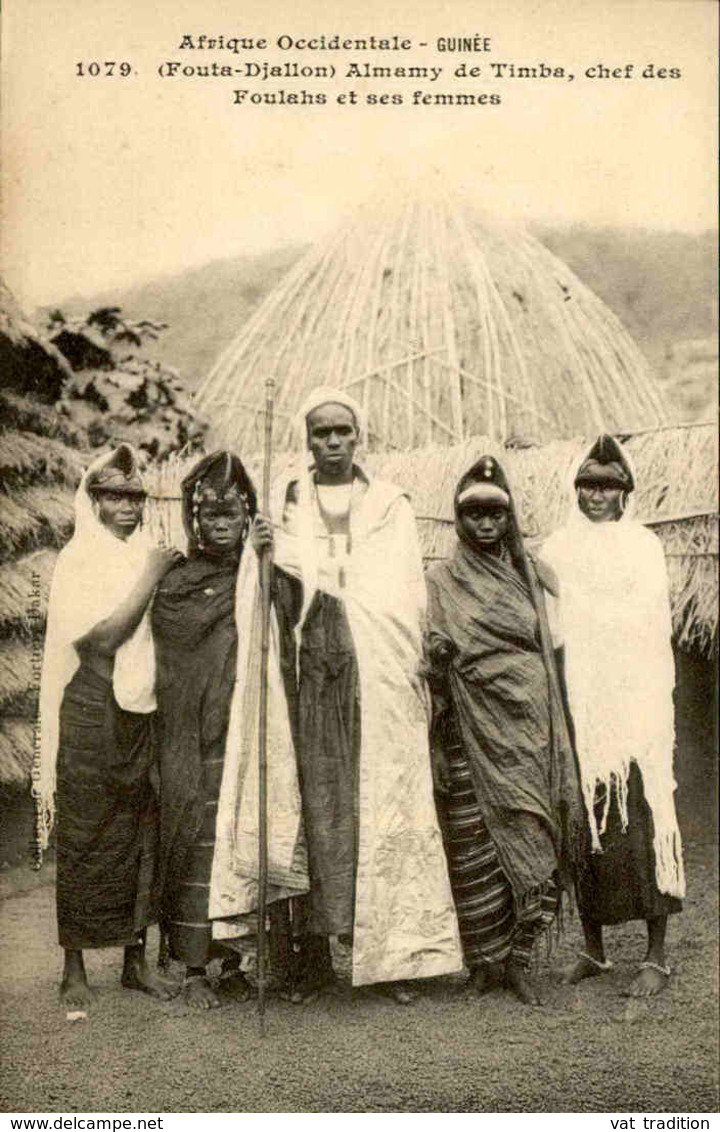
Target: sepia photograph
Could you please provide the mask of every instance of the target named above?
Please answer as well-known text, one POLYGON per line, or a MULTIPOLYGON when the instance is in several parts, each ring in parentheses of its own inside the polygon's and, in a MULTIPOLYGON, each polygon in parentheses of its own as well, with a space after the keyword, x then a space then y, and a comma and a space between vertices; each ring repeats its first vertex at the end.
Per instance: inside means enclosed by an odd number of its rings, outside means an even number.
POLYGON ((712 0, 351 0, 335 9, 317 0, 125 0, 4 0, 1 16, 0 142, 0 1109, 3 1129, 180 1130, 202 1115, 212 1129, 228 1114, 480 1114, 491 1129, 540 1121, 618 1129, 710 1130, 718 1110, 718 7, 712 0))

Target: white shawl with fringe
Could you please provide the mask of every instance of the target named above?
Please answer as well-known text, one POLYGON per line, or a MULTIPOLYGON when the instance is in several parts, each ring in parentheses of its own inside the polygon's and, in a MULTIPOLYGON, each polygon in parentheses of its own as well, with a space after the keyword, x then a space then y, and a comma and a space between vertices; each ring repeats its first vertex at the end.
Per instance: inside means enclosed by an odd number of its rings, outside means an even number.
MULTIPOLYGON (((113 458, 113 451, 96 459, 85 472, 75 496, 75 531, 70 541, 58 556, 51 584, 41 678, 39 709, 40 735, 40 756, 33 774, 33 796, 37 799, 39 812, 38 833, 40 850, 47 849, 48 839, 54 823, 57 750, 59 738, 59 715, 65 688, 80 664, 74 643, 114 612, 129 595, 144 569, 152 543, 140 527, 125 541, 108 532, 96 515, 87 488, 87 481, 113 458)), ((155 655, 147 610, 132 636, 119 647, 114 656, 113 688, 116 701, 124 710, 145 714, 155 710, 155 655)))
MULTIPOLYGON (((674 662, 671 646, 671 621, 667 574, 662 546, 658 538, 632 517, 632 499, 618 522, 593 523, 581 513, 572 485, 569 521, 545 541, 541 556, 553 567, 559 579, 559 633, 564 643, 566 682, 593 851, 601 851, 600 836, 606 828, 611 783, 616 786, 622 825, 627 828, 627 785, 631 763, 637 763, 653 821, 656 880, 661 892, 682 898, 685 889, 681 840, 675 812, 673 762, 674 740, 674 662), (594 806, 597 785, 606 787, 600 823, 596 822, 594 806)), ((579 465, 572 468, 572 482, 579 465)))
POLYGON ((325 561, 327 541, 317 537, 318 517, 311 470, 305 467, 279 485, 274 508, 276 565, 303 581, 303 607, 298 636, 316 589, 327 589, 344 601, 358 662, 361 697, 361 745, 358 782, 359 832, 351 982, 357 985, 454 973, 462 968, 462 953, 444 851, 435 809, 428 744, 428 694, 419 670, 426 593, 414 517, 406 495, 397 486, 368 478, 357 468, 364 490, 354 491, 350 514, 350 553, 344 560, 345 585, 337 588, 337 566, 325 561), (297 482, 297 505, 286 505, 287 490, 290 482, 297 482))

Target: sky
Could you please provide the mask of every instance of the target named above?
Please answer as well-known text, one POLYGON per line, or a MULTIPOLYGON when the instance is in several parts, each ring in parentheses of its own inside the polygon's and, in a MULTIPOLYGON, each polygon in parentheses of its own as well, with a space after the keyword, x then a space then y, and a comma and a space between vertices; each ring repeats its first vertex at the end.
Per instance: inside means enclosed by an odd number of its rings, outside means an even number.
POLYGON ((716 6, 714 0, 507 0, 480 4, 465 0, 348 0, 340 6, 314 0, 124 0, 4 0, 2 38, 2 259, 5 278, 26 310, 73 295, 120 288, 219 259, 322 238, 359 204, 426 185, 459 191, 484 211, 528 222, 639 226, 695 232, 717 225, 716 6), (160 64, 210 65, 243 67, 248 62, 337 67, 335 79, 159 77, 160 64), (386 52, 279 49, 276 39, 335 35, 353 38, 396 35, 412 40, 410 51, 386 52), (350 63, 390 66, 435 65, 445 68, 436 82, 395 77, 369 82, 344 75, 350 63), (233 104, 235 88, 254 92, 307 90, 326 93, 327 104, 301 107, 233 104), (266 38, 269 47, 233 51, 180 48, 184 35, 266 38), (412 105, 413 91, 500 95, 500 105, 412 105), (489 64, 563 67, 563 78, 498 78, 489 64), (439 52, 437 38, 477 36, 490 42, 483 52, 439 52), (87 64, 128 61, 131 75, 89 75, 87 64), (403 94, 403 105, 367 105, 369 92, 403 94), (454 79, 450 73, 461 64, 481 67, 480 78, 454 79), (649 64, 679 71, 679 77, 642 78, 649 64), (358 106, 338 105, 337 96, 355 90, 358 106), (623 72, 619 78, 595 77, 600 66, 623 72))

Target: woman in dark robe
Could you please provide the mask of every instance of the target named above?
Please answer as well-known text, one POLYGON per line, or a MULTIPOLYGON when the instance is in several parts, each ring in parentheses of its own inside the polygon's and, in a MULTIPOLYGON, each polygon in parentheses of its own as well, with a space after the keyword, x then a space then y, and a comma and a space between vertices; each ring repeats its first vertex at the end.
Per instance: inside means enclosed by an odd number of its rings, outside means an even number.
POLYGON ((188 559, 166 576, 156 595, 151 616, 156 647, 162 807, 161 830, 161 873, 163 888, 163 913, 171 957, 186 964, 184 991, 189 1006, 203 1010, 221 1005, 205 969, 211 958, 223 957, 220 989, 236 998, 247 998, 250 989, 239 967, 239 957, 213 941, 208 909, 218 803, 237 658, 235 595, 238 568, 256 506, 256 492, 239 458, 222 450, 202 459, 182 482, 183 518, 188 538, 188 559))
POLYGON ((453 500, 459 541, 451 559, 429 570, 427 647, 433 698, 432 759, 465 960, 475 992, 483 993, 503 972, 507 986, 525 1003, 538 1004, 540 999, 530 971, 531 954, 537 938, 548 930, 556 915, 560 885, 568 868, 570 827, 580 824, 579 795, 537 575, 523 548, 507 482, 494 457, 483 456, 460 480, 453 500))
POLYGON ((95 460, 83 477, 75 499, 75 533, 58 558, 51 588, 41 687, 41 762, 34 788, 42 816, 41 847, 45 847, 57 807, 57 910, 59 941, 66 955, 60 995, 68 1005, 85 1006, 93 1000, 84 968, 83 950, 124 945, 123 986, 163 998, 172 997, 172 990, 150 971, 145 960, 145 929, 157 919, 156 865, 158 813, 152 778, 156 766, 153 733, 155 671, 147 610, 155 585, 180 557, 179 551, 153 548, 140 530, 145 494, 132 448, 125 444, 95 460))

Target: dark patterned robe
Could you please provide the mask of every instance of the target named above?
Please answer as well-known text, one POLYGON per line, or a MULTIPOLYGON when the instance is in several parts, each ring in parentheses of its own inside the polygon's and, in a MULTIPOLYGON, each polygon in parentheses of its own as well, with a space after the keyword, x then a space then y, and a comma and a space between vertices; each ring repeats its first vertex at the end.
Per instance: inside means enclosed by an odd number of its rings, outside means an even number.
POLYGON ((215 843, 215 824, 237 657, 237 637, 234 613, 238 555, 213 557, 195 550, 186 562, 169 573, 158 587, 152 610, 152 625, 156 644, 158 715, 162 809, 160 866, 163 895, 163 915, 168 928, 171 955, 189 966, 204 966, 212 954, 212 935, 208 912, 209 887, 215 843))

